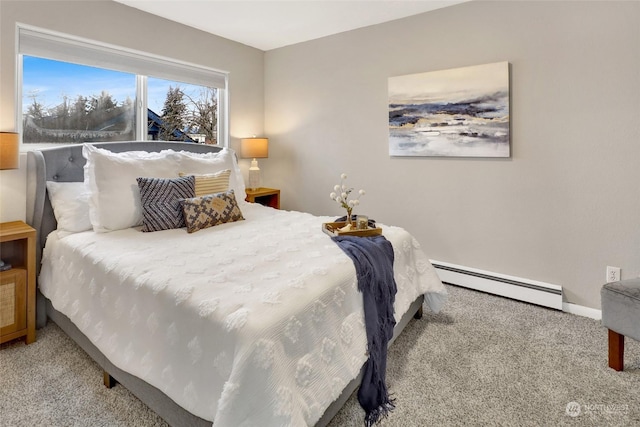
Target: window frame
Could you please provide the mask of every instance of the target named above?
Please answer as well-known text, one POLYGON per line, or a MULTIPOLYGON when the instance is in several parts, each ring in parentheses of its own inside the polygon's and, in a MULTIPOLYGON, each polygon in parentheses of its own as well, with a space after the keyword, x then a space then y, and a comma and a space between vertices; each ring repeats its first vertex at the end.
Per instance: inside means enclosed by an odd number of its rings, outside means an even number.
MULTIPOLYGON (((23 59, 25 55, 130 73, 136 75, 136 117, 135 140, 147 140, 147 76, 183 82, 202 86, 218 88, 217 124, 218 128, 218 146, 229 147, 228 84, 229 76, 228 72, 192 63, 123 47, 18 23, 16 27, 16 104, 17 108, 16 121, 16 128, 19 134, 23 136, 23 59)), ((32 143, 26 144, 21 141, 22 148, 36 148, 46 144, 32 143)))

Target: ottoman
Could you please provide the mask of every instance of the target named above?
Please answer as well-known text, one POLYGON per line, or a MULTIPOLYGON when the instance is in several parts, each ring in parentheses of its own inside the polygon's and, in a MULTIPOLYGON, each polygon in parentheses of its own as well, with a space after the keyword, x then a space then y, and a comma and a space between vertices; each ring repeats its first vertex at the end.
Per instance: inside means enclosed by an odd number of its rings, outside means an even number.
POLYGON ((617 371, 622 371, 624 366, 623 360, 624 352, 624 340, 625 336, 640 341, 640 278, 608 283, 602 287, 601 292, 602 325, 609 329, 608 333, 609 355, 609 366, 617 371))

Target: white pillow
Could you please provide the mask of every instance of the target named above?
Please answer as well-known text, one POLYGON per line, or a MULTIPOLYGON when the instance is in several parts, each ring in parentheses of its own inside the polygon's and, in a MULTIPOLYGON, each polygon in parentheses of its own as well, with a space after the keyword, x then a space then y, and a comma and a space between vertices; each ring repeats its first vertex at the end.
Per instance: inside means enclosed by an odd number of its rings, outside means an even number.
POLYGON ((59 238, 75 233, 84 231, 91 230, 92 226, 89 215, 89 190, 84 182, 63 182, 47 181, 46 186, 57 223, 57 234, 59 238))
POLYGON ((229 183, 229 188, 233 189, 237 200, 243 200, 246 198, 245 185, 236 157, 235 152, 231 149, 225 147, 220 152, 201 153, 197 153, 182 151, 176 153, 180 158, 180 171, 186 174, 192 174, 196 175, 216 173, 229 168, 231 172, 229 183))
POLYGON ((136 179, 140 177, 159 178, 172 178, 177 176, 180 169, 177 153, 172 150, 165 150, 161 152, 130 152, 116 153, 96 147, 90 144, 83 144, 83 155, 87 160, 84 170, 86 183, 90 192, 89 204, 90 220, 95 232, 106 232, 129 228, 142 224, 142 209, 140 195, 136 179))

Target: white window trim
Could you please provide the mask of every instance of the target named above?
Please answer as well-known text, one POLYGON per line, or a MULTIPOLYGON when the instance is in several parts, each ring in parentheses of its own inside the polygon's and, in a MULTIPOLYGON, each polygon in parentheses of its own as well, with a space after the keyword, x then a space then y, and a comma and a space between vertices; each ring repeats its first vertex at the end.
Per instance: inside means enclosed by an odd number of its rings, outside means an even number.
MULTIPOLYGON (((135 139, 146 140, 147 134, 146 126, 147 124, 145 108, 147 104, 146 83, 147 76, 204 86, 218 88, 218 136, 220 145, 229 147, 228 120, 228 72, 145 52, 100 42, 19 23, 16 26, 16 78, 17 82, 16 101, 17 110, 16 119, 16 129, 22 135, 23 93, 22 95, 23 55, 27 55, 97 67, 136 74, 136 116, 137 122, 135 139)), ((29 144, 29 148, 35 149, 47 144, 29 144)))

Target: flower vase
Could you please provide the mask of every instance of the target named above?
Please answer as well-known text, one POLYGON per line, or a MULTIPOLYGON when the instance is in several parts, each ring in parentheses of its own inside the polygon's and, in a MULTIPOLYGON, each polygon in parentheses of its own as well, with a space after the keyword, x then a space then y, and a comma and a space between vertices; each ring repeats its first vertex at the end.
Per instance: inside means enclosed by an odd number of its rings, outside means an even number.
POLYGON ((345 226, 349 228, 350 229, 354 228, 352 222, 352 208, 348 208, 350 209, 347 209, 347 213, 346 222, 345 226))

